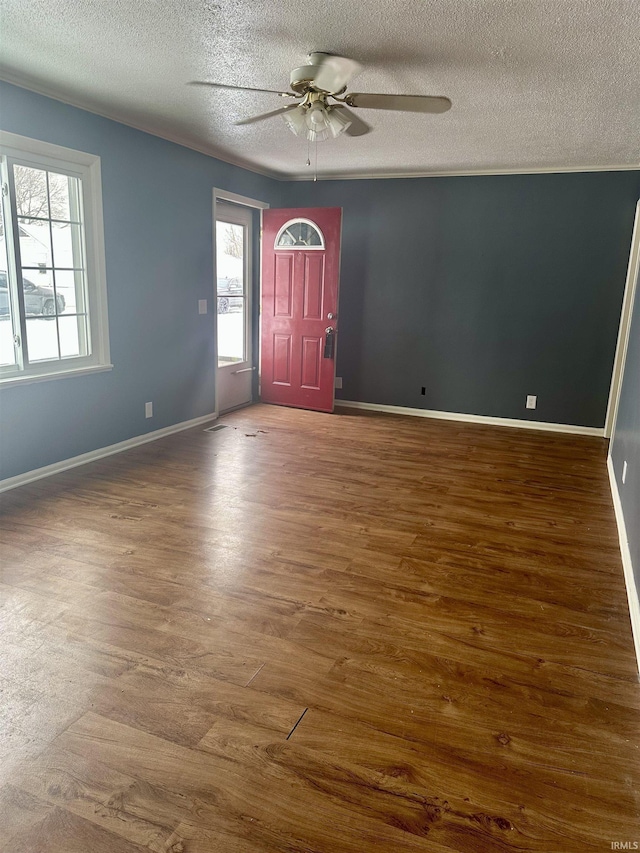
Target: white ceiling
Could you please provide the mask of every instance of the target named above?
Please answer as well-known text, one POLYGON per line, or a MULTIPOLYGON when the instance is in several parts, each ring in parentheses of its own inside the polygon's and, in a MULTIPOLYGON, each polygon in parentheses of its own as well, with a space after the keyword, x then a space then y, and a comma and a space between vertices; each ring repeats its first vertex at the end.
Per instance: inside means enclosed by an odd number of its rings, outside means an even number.
POLYGON ((187 86, 187 81, 198 79, 277 89, 287 88, 290 69, 303 63, 308 52, 321 49, 358 60, 365 69, 351 84, 351 91, 448 95, 454 107, 443 116, 357 111, 375 130, 361 138, 342 138, 317 144, 319 175, 424 174, 448 172, 565 170, 640 166, 640 2, 636 0, 361 0, 360 4, 335 0, 71 0, 0 0, 2 62, 1 77, 229 160, 280 177, 309 177, 306 142, 293 136, 280 118, 251 126, 234 127, 236 120, 283 106, 276 95, 228 92, 187 86))

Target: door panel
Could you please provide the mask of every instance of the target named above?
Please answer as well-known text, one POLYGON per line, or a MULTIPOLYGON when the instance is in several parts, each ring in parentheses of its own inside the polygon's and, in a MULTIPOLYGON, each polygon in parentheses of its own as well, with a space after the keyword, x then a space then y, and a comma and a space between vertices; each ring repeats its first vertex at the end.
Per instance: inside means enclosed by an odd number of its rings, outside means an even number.
POLYGON ((302 342, 302 360, 301 381, 302 387, 315 390, 320 390, 322 343, 320 338, 303 337, 302 342))
POLYGON ((269 209, 263 215, 262 264, 261 399, 265 402, 329 412, 333 411, 335 371, 335 345, 332 352, 325 346, 329 328, 335 339, 337 331, 337 311, 339 279, 341 208, 317 208, 313 209, 269 209), (279 237, 283 248, 274 246, 279 237))
POLYGON ((273 337, 273 382, 276 384, 291 386, 291 335, 275 334, 273 337))
POLYGON ((294 258, 293 254, 289 255, 284 255, 278 254, 275 259, 275 268, 274 306, 273 310, 274 316, 290 318, 292 316, 293 304, 293 290, 294 258))
POLYGON ((305 257, 304 290, 303 319, 310 319, 321 320, 323 316, 323 292, 324 270, 324 256, 317 254, 305 257))

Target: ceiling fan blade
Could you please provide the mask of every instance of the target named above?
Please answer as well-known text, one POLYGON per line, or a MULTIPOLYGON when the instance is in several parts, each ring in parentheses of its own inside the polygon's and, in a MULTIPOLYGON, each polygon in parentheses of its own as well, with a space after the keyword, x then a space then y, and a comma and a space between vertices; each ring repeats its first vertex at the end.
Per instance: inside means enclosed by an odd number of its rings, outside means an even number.
POLYGON ((441 113, 451 109, 452 103, 449 98, 438 96, 403 95, 362 93, 353 93, 346 96, 346 103, 352 107, 421 113, 441 113))
POLYGON ((332 110, 339 110, 342 114, 348 118, 351 123, 349 127, 344 132, 346 135, 355 137, 364 135, 372 131, 371 125, 369 125, 353 112, 343 105, 339 104, 331 107, 332 110))
POLYGON ((341 92, 349 82, 361 69, 359 63, 344 57, 321 53, 312 53, 309 57, 313 65, 318 65, 319 69, 314 78, 314 87, 330 94, 335 94, 341 92))
POLYGON ((246 125, 262 121, 285 113, 294 109, 298 109, 299 105, 297 104, 290 104, 273 111, 251 117, 235 122, 236 126, 246 125))
POLYGON ((187 85, 209 87, 239 91, 247 91, 274 94, 284 97, 298 98, 302 96, 292 92, 285 92, 274 90, 225 84, 206 81, 190 81, 187 85))

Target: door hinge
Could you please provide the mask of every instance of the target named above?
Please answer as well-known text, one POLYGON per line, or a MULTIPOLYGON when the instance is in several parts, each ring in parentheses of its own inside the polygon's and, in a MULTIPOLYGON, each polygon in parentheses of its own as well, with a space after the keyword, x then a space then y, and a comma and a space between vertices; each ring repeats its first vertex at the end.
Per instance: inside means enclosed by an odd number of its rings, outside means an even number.
POLYGON ((18 349, 21 345, 21 339, 19 335, 15 333, 14 338, 14 346, 18 349))
POLYGON ((5 197, 9 195, 9 189, 7 183, 3 183, 2 186, 2 195, 5 197))

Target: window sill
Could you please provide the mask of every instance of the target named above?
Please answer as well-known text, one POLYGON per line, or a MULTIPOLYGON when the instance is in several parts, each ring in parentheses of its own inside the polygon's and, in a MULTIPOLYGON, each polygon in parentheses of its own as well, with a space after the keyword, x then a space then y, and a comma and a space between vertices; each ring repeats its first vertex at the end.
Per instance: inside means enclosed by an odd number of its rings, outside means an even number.
POLYGON ((57 371, 44 374, 29 374, 0 378, 0 388, 29 384, 39 382, 110 371, 114 365, 108 364, 94 365, 57 371))

